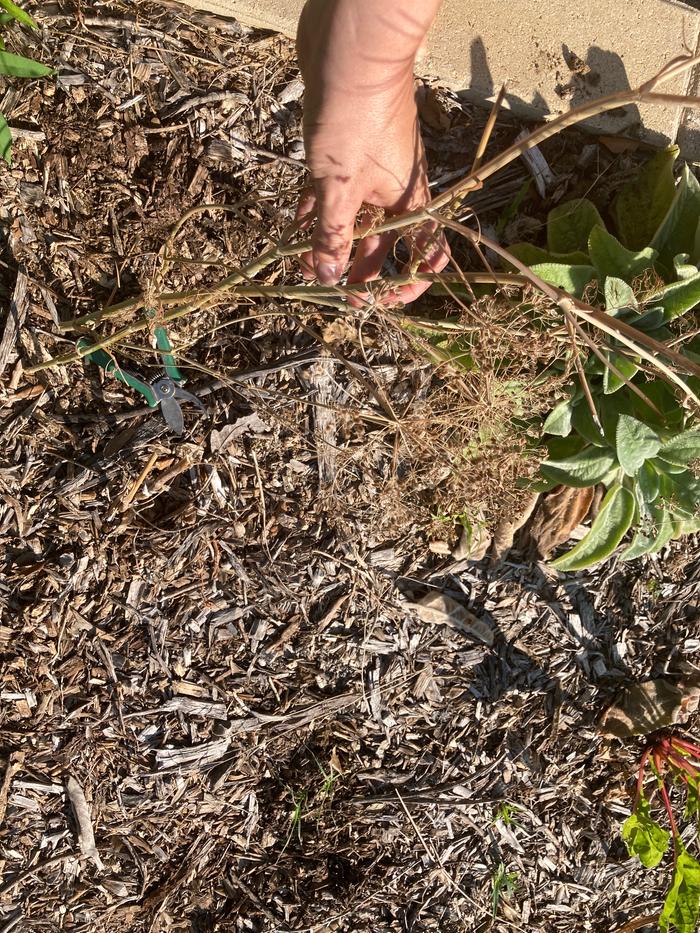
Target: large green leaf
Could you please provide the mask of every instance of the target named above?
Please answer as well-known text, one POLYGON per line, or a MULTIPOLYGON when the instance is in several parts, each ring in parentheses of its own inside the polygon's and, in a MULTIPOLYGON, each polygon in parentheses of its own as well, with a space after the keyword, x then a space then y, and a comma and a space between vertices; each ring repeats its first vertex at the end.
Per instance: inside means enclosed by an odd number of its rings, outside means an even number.
POLYGON ((662 459, 676 465, 685 466, 696 460, 700 460, 700 430, 688 430, 677 435, 662 445, 658 452, 658 456, 662 459))
POLYGON ((27 13, 11 0, 0 0, 0 8, 2 8, 14 19, 29 27, 34 29, 38 28, 36 23, 28 13, 27 13))
POLYGON ((629 476, 634 476, 646 460, 655 456, 661 447, 661 441, 657 433, 641 421, 627 414, 620 414, 616 430, 616 445, 617 459, 624 472, 629 476))
POLYGON ((700 301, 700 273, 698 275, 667 285, 658 292, 650 296, 650 300, 655 305, 663 307, 666 321, 670 321, 695 307, 700 301))
POLYGON ((678 933, 695 933, 700 909, 700 865, 685 849, 679 841, 671 887, 667 894, 659 921, 659 931, 666 933, 672 928, 678 933))
POLYGON ((554 480, 561 484, 578 488, 583 488, 595 485, 616 465, 615 456, 608 448, 590 446, 567 458, 545 461, 540 466, 540 471, 545 478, 554 480))
POLYGON ((631 181, 621 188, 613 204, 613 214, 615 218, 620 239, 624 245, 633 250, 640 250, 650 244, 668 212, 675 197, 675 183, 673 166, 679 151, 678 146, 672 146, 667 149, 654 155, 631 181))
POLYGON ((572 419, 573 405, 571 400, 566 400, 561 402, 554 408, 545 421, 543 427, 543 432, 547 434, 565 437, 570 434, 572 427, 572 419))
POLYGON ((507 246, 508 251, 523 263, 531 267, 533 265, 552 262, 570 265, 584 265, 589 262, 588 255, 586 251, 577 251, 559 254, 529 243, 522 242, 507 246))
POLYGON ((552 565, 561 571, 577 571, 593 566, 611 555, 631 526, 636 510, 635 498, 632 492, 619 484, 615 484, 609 490, 594 521, 588 534, 571 550, 554 561, 552 565))
POLYGON ((4 159, 7 164, 11 164, 12 158, 12 135, 4 115, 0 114, 0 156, 4 159))
POLYGON ((694 249, 696 231, 700 214, 700 184, 687 164, 685 165, 678 183, 672 203, 649 245, 657 250, 662 263, 670 268, 675 257, 682 253, 691 254, 694 249))
POLYGON ((603 447, 608 446, 608 442, 594 421, 587 401, 583 399, 575 406, 572 418, 572 426, 575 431, 588 442, 596 446, 603 447))
POLYGON ((646 248, 639 251, 631 251, 627 249, 611 234, 599 227, 594 227, 589 238, 589 255, 601 283, 609 276, 619 278, 629 283, 636 277, 652 267, 657 257, 656 251, 650 248, 646 248))
POLYGON ((560 263, 539 263, 531 267, 533 272, 545 281, 562 289, 570 294, 580 298, 587 286, 595 277, 595 271, 591 265, 575 265, 560 263))
MULTIPOLYGON (((605 438, 610 446, 615 450, 617 445, 617 427, 620 415, 634 415, 633 399, 636 398, 626 389, 605 397, 604 402, 600 406, 599 412, 605 438)), ((646 417, 639 420, 647 421, 646 417)))
POLYGON ((605 225, 595 205, 586 198, 579 198, 560 204, 549 212, 547 223, 547 238, 549 250, 554 253, 568 253, 576 251, 587 251, 589 235, 594 226, 604 227, 605 225))
POLYGON ((631 856, 637 856, 644 867, 652 868, 659 864, 667 850, 670 839, 669 833, 661 826, 651 819, 649 802, 642 795, 636 809, 624 823, 622 829, 622 837, 631 856))
POLYGON ((53 73, 52 69, 36 61, 4 51, 0 51, 0 74, 3 75, 26 78, 35 78, 47 76, 53 73))

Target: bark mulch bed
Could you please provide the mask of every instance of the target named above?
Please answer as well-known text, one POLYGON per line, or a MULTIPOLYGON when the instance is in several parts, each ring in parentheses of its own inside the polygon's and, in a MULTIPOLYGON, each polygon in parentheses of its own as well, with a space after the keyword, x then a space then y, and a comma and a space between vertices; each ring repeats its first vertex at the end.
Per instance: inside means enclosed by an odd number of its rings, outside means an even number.
MULTIPOLYGON (((445 467, 423 442, 441 396, 432 371, 396 334, 370 320, 360 328, 290 303, 222 307, 172 329, 189 386, 208 407, 204 416, 186 408, 186 433, 177 438, 123 386, 80 364, 27 378, 21 364, 71 349, 56 323, 152 285, 157 253, 182 211, 201 203, 236 203, 238 214, 203 213, 178 238, 178 285, 205 285, 211 272, 197 260, 236 264, 256 254, 288 221, 304 177, 300 122, 302 90, 290 42, 173 5, 60 2, 36 9, 43 31, 21 42, 59 70, 56 80, 8 87, 1 105, 16 133, 14 167, 0 171, 1 274, 0 419, 0 933, 15 931, 325 931, 529 931, 609 931, 658 910, 667 875, 643 872, 626 854, 618 830, 629 809, 639 741, 603 741, 596 720, 623 684, 657 673, 677 673, 698 659, 699 558, 692 542, 656 561, 563 578, 513 557, 498 567, 455 560, 435 520, 445 467), (494 634, 491 646, 456 628, 421 622, 409 603, 430 588, 444 590, 473 611, 494 634), (493 898, 498 873, 511 875, 512 889, 493 898), (406 434, 388 417, 401 410, 406 434)), ((485 116, 430 88, 421 101, 435 182, 469 166, 485 116)), ((608 179, 620 160, 589 139, 583 176, 578 138, 568 154, 557 141, 549 154, 560 159, 555 198, 608 179)), ((484 217, 500 216, 526 176, 520 165, 480 196, 484 217)), ((147 370, 152 357, 136 344, 124 352, 147 370)), ((520 128, 504 121, 491 145, 510 139, 520 128)))

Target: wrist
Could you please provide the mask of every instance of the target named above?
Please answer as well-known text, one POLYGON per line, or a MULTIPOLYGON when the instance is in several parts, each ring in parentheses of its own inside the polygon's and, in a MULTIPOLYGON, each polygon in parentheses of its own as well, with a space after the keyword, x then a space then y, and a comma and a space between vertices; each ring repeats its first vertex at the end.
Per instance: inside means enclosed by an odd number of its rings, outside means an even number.
POLYGON ((390 97, 412 85, 415 59, 441 0, 348 0, 347 0, 307 0, 300 21, 297 41, 300 60, 309 91, 316 97, 351 95, 356 98, 384 95, 390 97))

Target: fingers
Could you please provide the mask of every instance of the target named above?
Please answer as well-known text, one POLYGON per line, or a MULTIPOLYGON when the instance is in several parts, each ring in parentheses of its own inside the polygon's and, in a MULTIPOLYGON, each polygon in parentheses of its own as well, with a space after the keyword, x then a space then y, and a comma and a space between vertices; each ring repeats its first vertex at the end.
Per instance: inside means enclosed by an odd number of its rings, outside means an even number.
MULTIPOLYGON (((296 210, 295 219, 298 224, 298 228, 300 232, 304 232, 310 228, 316 215, 316 196, 313 188, 307 188, 302 193, 296 210)), ((304 279, 309 280, 315 278, 315 273, 313 267, 313 254, 310 250, 299 256, 299 261, 304 279)))
MULTIPOLYGON (((425 224, 415 236, 411 249, 411 259, 405 268, 405 272, 414 267, 418 260, 417 273, 439 273, 446 267, 450 260, 450 251, 443 232, 437 228, 435 224, 425 224)), ((392 302, 400 302, 406 305, 414 301, 431 287, 432 281, 414 283, 398 289, 391 296, 392 302)))
POLYGON ((328 179, 316 183, 317 212, 317 222, 312 237, 313 265, 317 278, 322 284, 331 285, 337 284, 344 273, 349 261, 353 245, 353 235, 356 216, 361 206, 361 201, 355 201, 335 180, 328 179))
POLYGON ((397 236, 393 231, 377 235, 371 235, 360 241, 348 277, 348 284, 368 281, 377 277, 380 273, 384 263, 396 240, 397 236))

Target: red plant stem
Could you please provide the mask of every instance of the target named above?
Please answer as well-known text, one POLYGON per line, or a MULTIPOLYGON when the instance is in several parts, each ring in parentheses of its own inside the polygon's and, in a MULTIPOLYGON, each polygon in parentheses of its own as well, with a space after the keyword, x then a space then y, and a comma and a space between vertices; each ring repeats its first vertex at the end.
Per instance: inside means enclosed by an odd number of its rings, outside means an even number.
POLYGON ((700 760, 700 747, 688 741, 678 737, 674 736, 671 739, 671 744, 678 749, 691 754, 696 759, 700 760))
POLYGON ((674 862, 677 854, 677 842, 680 841, 680 836, 673 813, 672 808, 665 781, 661 780, 659 783, 664 806, 670 822, 674 843, 674 862))
POLYGON ((696 778, 700 775, 700 771, 695 767, 689 763, 688 759, 672 751, 667 755, 667 760, 671 762, 678 770, 684 772, 692 778, 696 778))
POLYGON ((652 751, 652 747, 650 746, 644 750, 641 760, 638 773, 633 811, 636 811, 637 808, 642 795, 645 768, 652 751))

